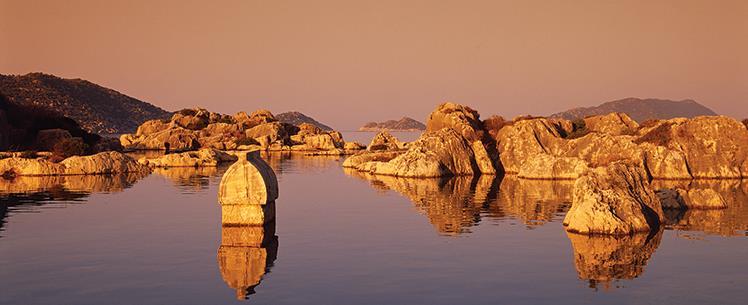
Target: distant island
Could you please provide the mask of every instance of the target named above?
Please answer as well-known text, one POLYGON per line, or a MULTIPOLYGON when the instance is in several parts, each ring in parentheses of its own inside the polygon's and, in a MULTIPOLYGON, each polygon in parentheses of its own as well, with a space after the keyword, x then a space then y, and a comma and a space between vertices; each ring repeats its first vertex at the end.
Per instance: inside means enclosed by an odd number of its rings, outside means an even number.
POLYGON ((360 128, 359 127, 359 131, 379 131, 383 130, 402 131, 421 131, 426 129, 426 126, 422 123, 418 121, 408 117, 404 117, 399 120, 390 120, 383 122, 371 122, 367 123, 360 128))
POLYGON ((327 125, 324 124, 302 113, 296 111, 286 112, 275 115, 275 117, 280 122, 298 126, 303 123, 311 124, 323 130, 328 131, 332 131, 333 129, 327 125))
POLYGON ((652 119, 669 119, 679 117, 691 118, 703 115, 717 115, 714 111, 690 99, 686 100, 678 101, 650 98, 646 99, 632 98, 618 100, 604 103, 598 106, 592 107, 583 107, 575 108, 562 112, 556 113, 550 116, 552 118, 561 118, 571 120, 582 118, 595 115, 602 115, 615 112, 625 113, 637 122, 642 122, 652 119))
POLYGON ((113 134, 133 132, 140 124, 148 120, 155 119, 167 118, 172 114, 163 109, 85 80, 79 79, 66 79, 43 73, 30 73, 25 75, 0 75, 0 92, 12 102, 22 106, 28 106, 47 110, 72 119, 79 123, 82 128, 93 133, 113 134))

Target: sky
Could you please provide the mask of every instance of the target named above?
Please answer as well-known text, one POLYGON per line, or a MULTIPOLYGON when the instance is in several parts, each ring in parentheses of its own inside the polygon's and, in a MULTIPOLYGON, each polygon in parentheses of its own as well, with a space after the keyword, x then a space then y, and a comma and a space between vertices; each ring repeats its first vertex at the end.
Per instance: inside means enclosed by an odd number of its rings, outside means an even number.
POLYGON ((682 99, 694 99, 719 113, 740 118, 748 117, 748 0, 696 1, 466 1, 388 1, 323 0, 305 1, 46 1, 0 0, 0 74, 50 73, 65 78, 82 78, 170 110, 199 106, 225 114, 265 108, 275 113, 298 110, 338 129, 354 129, 369 121, 379 121, 407 116, 423 121, 440 102, 451 101, 471 106, 485 117, 495 114, 511 117, 523 114, 546 115, 578 106, 589 106, 627 97, 682 99))

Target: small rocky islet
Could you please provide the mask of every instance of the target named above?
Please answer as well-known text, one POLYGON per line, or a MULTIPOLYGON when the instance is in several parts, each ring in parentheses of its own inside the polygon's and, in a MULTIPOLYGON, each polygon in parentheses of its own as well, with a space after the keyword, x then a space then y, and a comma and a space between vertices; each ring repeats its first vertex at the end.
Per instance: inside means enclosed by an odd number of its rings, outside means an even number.
POLYGON ((120 144, 126 150, 159 150, 168 153, 155 158, 142 157, 138 160, 120 152, 108 151, 86 156, 73 156, 57 162, 44 157, 28 158, 11 154, 0 160, 0 172, 4 177, 49 175, 54 176, 148 172, 154 168, 185 167, 210 167, 229 162, 242 161, 243 151, 273 151, 298 152, 307 155, 350 155, 342 164, 346 169, 372 175, 415 178, 431 178, 452 176, 501 175, 518 179, 574 180, 572 205, 563 222, 569 232, 586 234, 619 235, 654 232, 661 226, 667 210, 727 208, 726 201, 714 190, 656 186, 659 180, 731 179, 748 178, 748 130, 743 123, 724 116, 704 116, 647 121, 640 124, 624 113, 612 113, 573 120, 539 117, 518 117, 510 121, 495 115, 482 121, 478 112, 469 107, 453 103, 443 103, 428 116, 425 132, 412 143, 401 142, 385 130, 377 134, 367 146, 344 140, 341 133, 322 129, 306 122, 298 125, 281 122, 266 110, 225 115, 199 108, 177 111, 171 118, 146 121, 134 133, 121 135, 120 144))

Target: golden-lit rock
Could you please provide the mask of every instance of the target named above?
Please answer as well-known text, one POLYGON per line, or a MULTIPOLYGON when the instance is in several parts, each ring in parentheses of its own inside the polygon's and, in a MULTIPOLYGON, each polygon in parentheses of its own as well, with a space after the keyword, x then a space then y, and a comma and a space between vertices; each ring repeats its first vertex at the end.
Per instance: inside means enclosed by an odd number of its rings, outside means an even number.
POLYGON ((402 144, 400 142, 396 137, 392 135, 386 130, 382 130, 375 135, 372 139, 370 143, 367 147, 367 150, 372 151, 395 150, 400 149, 402 144))
POLYGON ((0 160, 0 176, 6 177, 21 176, 39 176, 72 175, 107 174, 113 174, 135 172, 149 172, 148 167, 140 164, 132 158, 124 154, 117 152, 103 152, 94 155, 86 156, 72 156, 58 163, 54 163, 46 159, 42 158, 28 159, 17 157, 8 158, 0 160))
POLYGON ((426 124, 426 132, 436 132, 444 128, 452 129, 471 143, 477 140, 483 140, 484 133, 478 112, 466 106, 449 102, 441 104, 430 114, 426 124))
POLYGON ((558 157, 548 154, 541 153, 530 157, 524 162, 517 175, 519 178, 536 179, 576 179, 582 176, 588 169, 587 162, 575 157, 558 157))
POLYGON ((376 161, 381 162, 387 162, 398 156, 404 152, 398 151, 380 151, 376 152, 366 151, 362 151, 351 156, 346 159, 343 163, 343 168, 357 168, 364 163, 376 161))
POLYGON ((606 115, 600 115, 584 118, 585 126, 589 131, 603 133, 615 136, 618 135, 627 135, 635 133, 640 125, 637 122, 630 118, 626 113, 614 112, 606 115))
POLYGON ((607 167, 601 167, 590 171, 575 182, 572 205, 563 222, 567 231, 585 234, 597 234, 626 235, 641 232, 650 232, 659 228, 659 225, 663 219, 663 214, 659 199, 653 191, 643 168, 619 163, 614 163, 607 167))
POLYGON ((642 274, 647 263, 661 242, 662 236, 662 229, 653 234, 639 234, 620 236, 612 236, 586 235, 571 233, 567 233, 574 253, 574 262, 579 278, 590 282, 590 288, 597 288, 598 283, 608 287, 613 280, 636 278, 642 274))
POLYGON ((18 157, 13 157, 0 160, 0 176, 6 177, 21 176, 40 176, 61 175, 65 175, 65 166, 59 163, 55 163, 43 158, 36 158, 30 159, 18 157))
POLYGON ((518 173, 524 163, 531 157, 541 154, 558 154, 561 147, 565 142, 561 135, 559 126, 550 120, 543 118, 535 118, 517 121, 510 125, 504 127, 499 130, 496 137, 499 151, 500 160, 506 173, 518 173))
POLYGON ((218 196, 222 209, 222 222, 226 225, 262 225, 275 219, 275 200, 278 196, 278 183, 274 172, 266 162, 261 159, 258 151, 246 153, 246 157, 242 157, 227 170, 221 180, 219 187, 218 196))
POLYGON ((163 155, 158 158, 151 158, 153 159, 144 158, 139 160, 140 163, 153 167, 214 167, 221 163, 237 161, 237 156, 213 149, 205 148, 197 151, 169 154, 163 155))
POLYGON ((479 140, 477 140, 472 143, 471 148, 472 149, 476 164, 480 173, 488 175, 493 175, 497 173, 496 167, 494 163, 486 149, 483 142, 479 140))

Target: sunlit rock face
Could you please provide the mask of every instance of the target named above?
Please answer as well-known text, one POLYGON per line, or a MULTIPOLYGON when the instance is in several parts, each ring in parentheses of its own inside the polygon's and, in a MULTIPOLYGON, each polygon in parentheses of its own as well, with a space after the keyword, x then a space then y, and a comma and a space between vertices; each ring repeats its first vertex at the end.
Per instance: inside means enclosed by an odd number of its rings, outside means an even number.
POLYGON ((614 112, 606 115, 601 115, 584 118, 585 125, 588 130, 612 135, 629 135, 635 133, 640 125, 637 122, 630 118, 626 113, 614 112))
POLYGON ((500 210, 493 213, 501 213, 512 216, 523 221, 527 226, 535 226, 544 224, 550 222, 563 216, 571 205, 574 182, 566 180, 535 180, 521 179, 515 176, 509 175, 501 179, 498 195, 498 201, 495 208, 500 210))
POLYGON ((275 234, 275 223, 269 223, 263 226, 222 226, 221 244, 218 249, 217 258, 219 269, 222 277, 228 286, 236 291, 236 299, 241 300, 248 299, 251 294, 255 293, 254 288, 259 285, 264 275, 269 272, 277 256, 278 246, 278 238, 275 234))
POLYGON ((568 231, 585 234, 597 234, 626 235, 641 232, 648 232, 658 229, 660 224, 664 217, 659 199, 650 185, 645 172, 643 168, 619 163, 614 163, 607 167, 601 167, 589 172, 575 181, 572 205, 563 222, 568 231))
POLYGON ((218 195, 222 210, 222 224, 227 225, 262 225, 275 219, 275 201, 278 196, 278 186, 275 174, 268 164, 260 158, 259 152, 255 151, 240 157, 238 161, 228 168, 221 180, 219 187, 218 195))
POLYGON ((206 148, 195 151, 162 155, 157 158, 142 158, 137 162, 152 167, 214 167, 221 163, 237 161, 238 157, 215 149, 206 148))
POLYGON ((43 176, 68 175, 116 174, 138 172, 145 173, 149 173, 150 169, 146 166, 140 164, 132 158, 124 154, 117 152, 104 152, 88 156, 72 156, 58 163, 54 163, 43 158, 27 159, 16 157, 8 158, 0 160, 0 176, 6 177, 15 176, 43 176))
POLYGON ((647 263, 661 242, 663 231, 659 230, 650 234, 638 234, 622 236, 603 236, 595 235, 591 236, 572 233, 567 233, 574 255, 574 263, 580 279, 588 281, 591 288, 597 288, 601 283, 607 289, 612 281, 623 279, 634 279, 642 274, 647 263))
POLYGON ((392 135, 386 130, 382 130, 375 135, 372 139, 370 143, 367 148, 367 150, 372 151, 395 150, 401 149, 402 144, 396 137, 392 135))
POLYGON ((720 180, 652 180, 652 186, 657 189, 671 190, 675 189, 683 191, 716 193, 725 202, 726 208, 714 209, 692 208, 664 209, 665 221, 665 228, 692 233, 682 235, 693 237, 695 233, 726 236, 745 236, 748 232, 748 181, 722 179, 720 180))
POLYGON ((542 154, 557 154, 561 147, 565 141, 562 137, 560 126, 551 120, 543 118, 536 118, 517 121, 510 125, 504 127, 499 130, 496 137, 499 152, 500 160, 506 173, 514 174, 518 173, 523 165, 530 157, 542 154))

